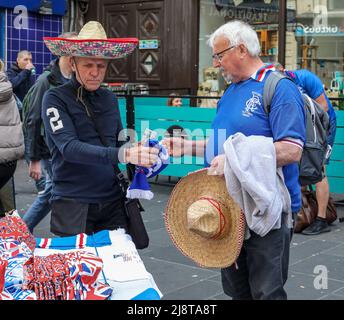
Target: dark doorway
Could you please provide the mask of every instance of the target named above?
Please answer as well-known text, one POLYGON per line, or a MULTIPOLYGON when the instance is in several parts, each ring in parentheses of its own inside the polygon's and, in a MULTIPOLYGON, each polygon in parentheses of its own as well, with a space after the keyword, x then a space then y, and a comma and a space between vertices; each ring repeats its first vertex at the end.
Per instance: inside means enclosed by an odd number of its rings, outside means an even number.
POLYGON ((163 1, 159 1, 113 4, 113 1, 104 0, 99 2, 100 8, 100 16, 109 37, 113 38, 132 37, 137 37, 140 41, 145 40, 158 40, 158 47, 153 49, 137 49, 134 54, 124 59, 115 60, 110 64, 107 76, 107 82, 143 82, 147 83, 152 87, 158 86, 161 81, 161 73, 162 57, 161 50, 162 46, 163 6, 163 1))
POLYGON ((106 82, 134 82, 147 83, 151 89, 168 89, 185 94, 189 92, 196 93, 198 84, 198 45, 199 23, 199 0, 140 0, 97 0, 90 2, 90 7, 85 20, 98 20, 104 25, 109 37, 137 37, 140 41, 151 40, 158 42, 158 47, 154 49, 137 49, 134 54, 125 59, 116 60, 112 62, 107 75, 106 82))

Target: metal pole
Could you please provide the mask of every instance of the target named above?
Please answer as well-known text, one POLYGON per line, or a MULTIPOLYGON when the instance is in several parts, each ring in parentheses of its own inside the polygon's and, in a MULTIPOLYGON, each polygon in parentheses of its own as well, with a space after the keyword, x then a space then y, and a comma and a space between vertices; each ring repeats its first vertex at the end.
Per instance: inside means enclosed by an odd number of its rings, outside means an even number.
POLYGON ((128 90, 126 97, 126 112, 127 128, 135 130, 135 112, 134 101, 134 97, 131 90, 128 90))
POLYGON ((286 37, 287 17, 287 11, 286 4, 287 0, 279 0, 279 18, 278 39, 278 62, 285 66, 285 59, 286 41, 286 37))
MULTIPOLYGON (((132 129, 127 132, 128 135, 127 138, 129 142, 133 143, 136 137, 134 132, 135 128, 135 114, 134 97, 132 93, 132 90, 128 89, 126 96, 126 113, 127 129, 132 129)), ((129 163, 126 166, 126 171, 129 181, 132 181, 134 176, 135 170, 135 166, 129 163)))

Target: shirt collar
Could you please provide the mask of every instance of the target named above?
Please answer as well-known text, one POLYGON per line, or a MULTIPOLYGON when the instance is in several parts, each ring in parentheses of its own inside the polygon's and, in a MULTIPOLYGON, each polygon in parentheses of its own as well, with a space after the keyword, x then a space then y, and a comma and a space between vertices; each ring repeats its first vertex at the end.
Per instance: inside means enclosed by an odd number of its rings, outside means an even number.
POLYGON ((253 74, 252 73, 251 78, 259 82, 262 82, 265 78, 266 74, 270 71, 275 71, 276 69, 273 64, 266 64, 258 70, 253 74))

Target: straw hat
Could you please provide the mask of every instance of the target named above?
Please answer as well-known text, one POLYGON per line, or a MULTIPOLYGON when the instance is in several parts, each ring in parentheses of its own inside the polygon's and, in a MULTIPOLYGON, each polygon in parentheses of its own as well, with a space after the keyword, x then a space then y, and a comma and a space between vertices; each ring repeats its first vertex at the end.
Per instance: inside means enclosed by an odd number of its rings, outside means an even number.
POLYGON ((244 216, 240 208, 228 194, 224 177, 218 176, 212 176, 207 174, 207 169, 203 169, 192 173, 180 180, 173 190, 165 211, 165 223, 171 238, 178 249, 186 256, 190 258, 202 267, 223 268, 233 265, 240 253, 244 237, 245 229, 245 223, 244 216))
POLYGON ((122 58, 130 54, 137 46, 138 42, 138 38, 110 38, 108 39, 105 31, 102 25, 96 21, 90 21, 83 26, 77 37, 72 38, 44 37, 44 41, 49 50, 56 56, 67 56, 90 57, 105 59, 115 59, 122 58))

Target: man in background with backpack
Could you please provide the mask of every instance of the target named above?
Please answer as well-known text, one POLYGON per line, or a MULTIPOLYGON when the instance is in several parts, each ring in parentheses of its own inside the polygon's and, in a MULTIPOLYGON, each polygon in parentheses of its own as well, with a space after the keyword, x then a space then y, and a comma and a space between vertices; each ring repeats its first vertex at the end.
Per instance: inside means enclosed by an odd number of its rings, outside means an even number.
MULTIPOLYGON (((329 136, 328 134, 327 142, 331 149, 332 150, 335 138, 336 130, 336 115, 332 105, 325 92, 321 80, 313 73, 306 69, 290 71, 289 70, 285 70, 281 64, 275 64, 275 66, 278 70, 282 71, 294 81, 298 85, 299 89, 320 104, 327 113, 329 117, 330 125, 329 136)), ((309 235, 316 235, 325 232, 329 232, 330 228, 326 220, 326 211, 330 193, 328 180, 326 174, 325 165, 324 167, 324 171, 325 175, 322 181, 316 183, 316 195, 318 206, 317 218, 307 228, 302 231, 302 234, 309 235)), ((329 164, 329 154, 325 163, 325 164, 329 164)))
MULTIPOLYGON (((68 82, 72 74, 71 57, 61 57, 53 60, 43 74, 39 77, 37 81, 25 97, 23 105, 23 128, 25 139, 26 154, 29 159, 29 176, 37 181, 41 178, 43 172, 45 172, 45 188, 43 192, 39 194, 31 206, 25 214, 23 219, 27 224, 30 231, 32 232, 36 225, 50 212, 51 208, 49 201, 51 196, 52 182, 52 178, 51 155, 45 141, 43 122, 41 116, 43 95, 51 88, 56 87, 68 82)), ((78 34, 70 32, 58 36, 61 38, 69 38, 74 37, 78 34)))

